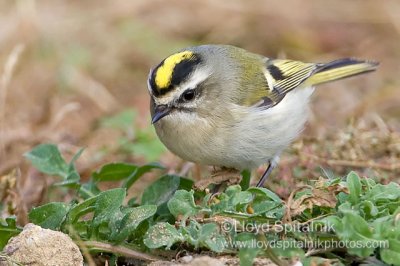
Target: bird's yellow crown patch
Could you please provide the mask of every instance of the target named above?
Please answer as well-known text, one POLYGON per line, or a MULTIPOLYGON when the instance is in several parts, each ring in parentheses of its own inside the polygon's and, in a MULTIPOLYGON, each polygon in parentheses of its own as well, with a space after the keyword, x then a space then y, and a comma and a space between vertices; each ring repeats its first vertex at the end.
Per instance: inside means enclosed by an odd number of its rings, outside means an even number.
POLYGON ((165 59, 162 65, 157 69, 155 77, 155 82, 158 88, 160 89, 164 89, 168 88, 171 83, 171 81, 173 73, 175 66, 184 60, 189 60, 194 56, 193 52, 189 51, 182 51, 184 52, 177 53, 172 55, 165 59))

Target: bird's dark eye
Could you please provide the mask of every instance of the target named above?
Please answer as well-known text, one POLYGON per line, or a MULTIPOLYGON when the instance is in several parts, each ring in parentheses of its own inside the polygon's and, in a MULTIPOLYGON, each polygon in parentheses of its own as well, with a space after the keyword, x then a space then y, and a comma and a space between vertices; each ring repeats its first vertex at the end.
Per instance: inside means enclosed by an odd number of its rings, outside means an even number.
POLYGON ((195 91, 194 89, 190 89, 186 91, 185 91, 182 96, 182 99, 185 101, 192 101, 195 97, 195 91))

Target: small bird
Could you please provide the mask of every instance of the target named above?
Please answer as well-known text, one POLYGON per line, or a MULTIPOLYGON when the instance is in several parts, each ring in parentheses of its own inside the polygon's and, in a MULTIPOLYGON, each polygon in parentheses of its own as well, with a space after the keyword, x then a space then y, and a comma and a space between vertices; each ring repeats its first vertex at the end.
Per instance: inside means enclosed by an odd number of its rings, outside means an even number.
POLYGON ((315 85, 376 70, 378 63, 350 58, 340 59, 327 63, 311 63, 282 59, 271 59, 231 45, 202 45, 186 48, 169 56, 151 70, 148 79, 148 87, 151 98, 150 106, 152 120, 158 137, 169 150, 183 159, 201 164, 221 167, 222 169, 251 170, 265 163, 269 164, 256 186, 261 187, 273 169, 277 166, 281 152, 301 133, 308 116, 308 104, 315 85))

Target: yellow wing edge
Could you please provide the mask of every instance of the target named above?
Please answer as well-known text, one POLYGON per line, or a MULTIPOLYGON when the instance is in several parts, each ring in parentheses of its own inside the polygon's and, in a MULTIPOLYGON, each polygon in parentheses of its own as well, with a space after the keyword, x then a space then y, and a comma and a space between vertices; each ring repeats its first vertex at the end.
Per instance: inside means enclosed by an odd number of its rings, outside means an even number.
POLYGON ((378 62, 372 61, 360 60, 352 58, 346 58, 342 59, 336 60, 326 64, 319 64, 315 71, 304 83, 307 86, 311 86, 320 84, 341 79, 365 73, 370 72, 376 70, 379 64, 378 62))

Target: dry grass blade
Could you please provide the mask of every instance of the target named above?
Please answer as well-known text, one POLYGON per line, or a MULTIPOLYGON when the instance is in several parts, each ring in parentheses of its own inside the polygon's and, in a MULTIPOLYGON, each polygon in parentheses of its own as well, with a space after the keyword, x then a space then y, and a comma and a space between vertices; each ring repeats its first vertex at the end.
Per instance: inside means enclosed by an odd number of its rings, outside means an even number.
POLYGON ((67 74, 72 86, 80 93, 86 96, 90 99, 102 110, 106 112, 110 112, 114 110, 119 106, 117 101, 104 85, 97 81, 87 75, 85 75, 76 69, 72 67, 68 69, 67 74))
POLYGON ((5 109, 7 94, 9 87, 9 85, 20 55, 23 51, 25 47, 23 44, 18 44, 14 46, 12 51, 8 57, 4 66, 4 70, 0 78, 0 158, 4 153, 4 144, 2 140, 2 137, 5 125, 5 109))
POLYGON ((398 15, 400 11, 400 6, 399 2, 393 1, 389 1, 384 3, 384 6, 390 20, 397 31, 398 34, 400 34, 400 19, 398 15))
POLYGON ((54 130, 54 129, 69 113, 73 112, 78 111, 81 109, 81 105, 77 102, 71 102, 61 107, 51 120, 49 127, 50 130, 54 130))

